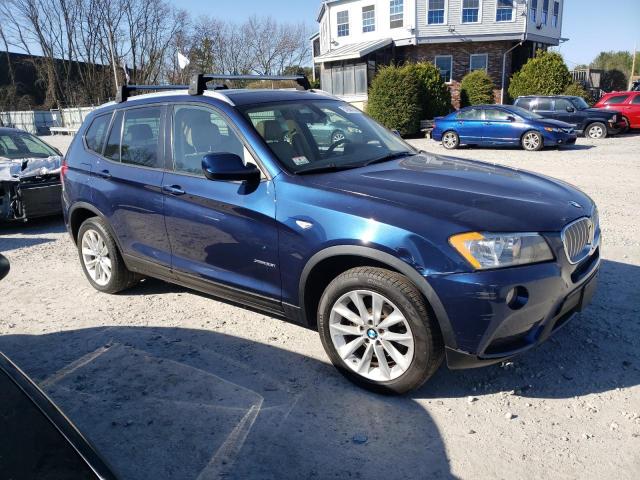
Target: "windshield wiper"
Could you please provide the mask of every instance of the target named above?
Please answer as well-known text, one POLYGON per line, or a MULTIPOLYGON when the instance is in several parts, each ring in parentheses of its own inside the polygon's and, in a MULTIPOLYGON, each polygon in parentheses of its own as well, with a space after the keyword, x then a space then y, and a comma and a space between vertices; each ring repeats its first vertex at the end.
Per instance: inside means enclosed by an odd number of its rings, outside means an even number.
POLYGON ((408 151, 406 152, 397 152, 388 154, 382 157, 377 158, 369 161, 363 164, 364 167, 375 164, 390 161, 398 158, 417 155, 417 153, 408 151))
POLYGON ((301 170, 295 172, 296 175, 301 175, 311 173, 315 173, 332 172, 356 168, 360 165, 349 164, 341 165, 334 163, 329 163, 331 164, 311 167, 301 170))

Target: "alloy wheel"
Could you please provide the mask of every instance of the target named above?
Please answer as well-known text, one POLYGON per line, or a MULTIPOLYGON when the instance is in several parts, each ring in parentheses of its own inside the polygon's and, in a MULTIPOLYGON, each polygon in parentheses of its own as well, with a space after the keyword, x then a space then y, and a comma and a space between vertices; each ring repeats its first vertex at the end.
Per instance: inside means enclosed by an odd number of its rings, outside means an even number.
POLYGON ((595 125, 589 129, 589 137, 593 139, 599 139, 603 137, 604 133, 604 131, 602 127, 598 125, 595 125))
POLYGON ((81 244, 82 252, 82 259, 87 272, 93 281, 98 285, 102 287, 106 286, 111 279, 112 273, 112 264, 107 245, 101 235, 96 230, 90 229, 84 233, 81 244))
POLYGON ((455 148, 457 144, 457 137, 455 133, 451 132, 446 132, 443 138, 443 140, 444 146, 449 149, 455 148))
POLYGON ((524 147, 528 150, 536 150, 540 145, 540 140, 539 135, 533 132, 531 132, 526 134, 523 140, 524 147))
POLYGON ((336 143, 341 141, 345 139, 345 137, 344 133, 340 132, 335 132, 332 136, 332 143, 336 143))
POLYGON ((368 379, 375 381, 389 381, 398 378, 408 370, 413 360, 414 350, 414 338, 409 323, 402 312, 387 298, 376 292, 365 290, 355 290, 345 294, 336 301, 331 310, 329 322, 330 336, 337 353, 351 370, 368 379))

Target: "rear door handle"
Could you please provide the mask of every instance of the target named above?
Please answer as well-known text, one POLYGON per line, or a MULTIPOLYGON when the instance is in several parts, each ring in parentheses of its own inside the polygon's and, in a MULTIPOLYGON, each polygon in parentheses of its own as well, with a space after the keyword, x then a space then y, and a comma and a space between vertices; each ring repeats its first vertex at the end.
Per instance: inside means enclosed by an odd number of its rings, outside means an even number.
POLYGON ((97 175, 102 178, 107 179, 111 179, 112 177, 112 176, 109 171, 110 170, 104 170, 97 172, 97 175))
POLYGON ((180 186, 176 185, 164 185, 162 188, 163 192, 173 195, 178 196, 184 195, 187 193, 180 186))

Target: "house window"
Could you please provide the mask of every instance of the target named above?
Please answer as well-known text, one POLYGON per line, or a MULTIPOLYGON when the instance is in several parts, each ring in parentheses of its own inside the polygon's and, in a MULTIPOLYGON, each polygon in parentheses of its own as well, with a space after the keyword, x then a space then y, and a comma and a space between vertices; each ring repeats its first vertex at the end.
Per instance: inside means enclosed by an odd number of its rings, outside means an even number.
POLYGON ((463 0, 462 19, 462 23, 479 23, 479 18, 480 0, 463 0))
POLYGON ((337 13, 337 19, 338 37, 343 37, 349 35, 349 11, 342 11, 337 13))
POLYGON ((531 23, 536 24, 537 18, 537 14, 538 4, 537 0, 531 0, 530 13, 530 19, 531 23))
POLYGON ((509 22, 513 20, 513 0, 497 0, 496 21, 498 22, 509 22))
POLYGON ((543 5, 541 21, 542 19, 542 25, 547 25, 548 20, 549 4, 549 0, 543 0, 543 5))
POLYGON ((488 70, 488 54, 472 54, 470 57, 470 71, 479 70, 488 70))
POLYGON ((445 24, 445 0, 428 0, 428 25, 439 24, 445 24))
POLYGON ((363 33, 371 32, 375 31, 375 6, 366 6, 368 7, 363 7, 362 11, 363 33))
POLYGON ((555 3, 554 1, 553 19, 552 23, 554 28, 558 28, 559 22, 559 14, 560 4, 557 0, 555 3))
POLYGON ((403 27, 403 18, 404 14, 403 9, 403 0, 390 0, 390 28, 398 28, 403 27))
POLYGON ((436 67, 440 70, 440 73, 443 79, 447 83, 451 83, 452 79, 452 67, 453 63, 452 56, 448 55, 441 56, 435 56, 435 63, 436 67))

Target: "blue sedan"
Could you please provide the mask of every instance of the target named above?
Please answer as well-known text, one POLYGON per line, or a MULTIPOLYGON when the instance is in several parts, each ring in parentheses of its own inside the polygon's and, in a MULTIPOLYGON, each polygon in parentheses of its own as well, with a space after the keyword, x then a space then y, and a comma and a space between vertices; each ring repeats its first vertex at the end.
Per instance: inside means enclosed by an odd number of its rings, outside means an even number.
POLYGON ((570 125, 560 121, 545 119, 539 115, 519 107, 509 106, 480 105, 462 109, 447 116, 436 118, 432 138, 437 141, 442 141, 443 146, 447 149, 454 149, 462 144, 471 145, 519 145, 526 150, 531 151, 541 150, 544 146, 558 146, 574 144, 577 138, 574 128, 570 125))

